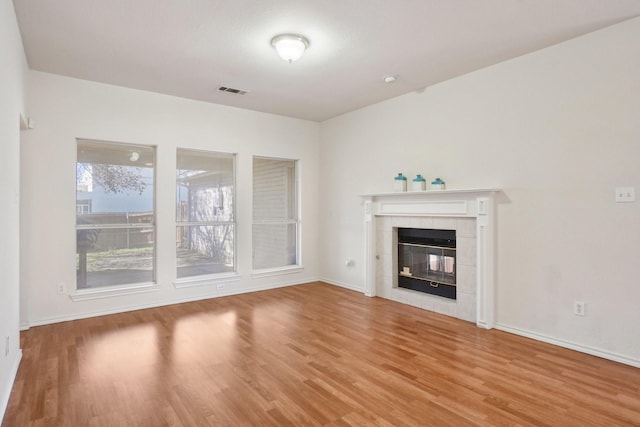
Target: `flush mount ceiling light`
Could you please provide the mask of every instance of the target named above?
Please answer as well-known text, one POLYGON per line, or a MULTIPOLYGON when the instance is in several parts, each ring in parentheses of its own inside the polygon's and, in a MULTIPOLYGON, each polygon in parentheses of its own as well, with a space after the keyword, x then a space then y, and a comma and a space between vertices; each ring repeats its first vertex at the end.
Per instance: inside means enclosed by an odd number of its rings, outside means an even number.
POLYGON ((297 60, 302 56, 304 52, 309 46, 309 42, 307 38, 301 35, 295 34, 282 34, 274 37, 271 41, 272 46, 274 47, 281 58, 290 63, 297 60))

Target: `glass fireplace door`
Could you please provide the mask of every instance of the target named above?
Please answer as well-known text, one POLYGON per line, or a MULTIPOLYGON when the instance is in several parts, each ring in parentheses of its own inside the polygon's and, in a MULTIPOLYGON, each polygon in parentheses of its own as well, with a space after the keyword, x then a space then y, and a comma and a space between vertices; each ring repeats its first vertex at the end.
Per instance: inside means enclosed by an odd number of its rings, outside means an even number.
POLYGON ((399 243, 398 264, 398 272, 400 276, 408 277, 429 282, 435 282, 434 285, 439 284, 456 285, 456 269, 455 260, 456 252, 455 248, 450 248, 410 243, 399 243))
POLYGON ((455 249, 429 246, 427 249, 427 272, 426 276, 427 280, 450 285, 456 285, 455 249))

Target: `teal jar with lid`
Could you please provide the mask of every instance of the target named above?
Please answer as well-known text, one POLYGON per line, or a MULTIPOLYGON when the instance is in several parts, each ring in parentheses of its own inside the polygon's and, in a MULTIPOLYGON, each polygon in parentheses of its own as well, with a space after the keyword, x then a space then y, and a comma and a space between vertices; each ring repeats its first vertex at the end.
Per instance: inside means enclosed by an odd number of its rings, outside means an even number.
POLYGON ((418 174, 412 181, 412 191, 425 191, 426 189, 426 180, 421 176, 423 175, 418 174))
POLYGON ((398 174, 394 179, 394 191, 398 192, 402 192, 407 191, 407 179, 402 173, 398 173, 398 174))
POLYGON ((430 188, 433 190, 444 190, 445 188, 445 182, 438 177, 433 182, 432 180, 430 188))

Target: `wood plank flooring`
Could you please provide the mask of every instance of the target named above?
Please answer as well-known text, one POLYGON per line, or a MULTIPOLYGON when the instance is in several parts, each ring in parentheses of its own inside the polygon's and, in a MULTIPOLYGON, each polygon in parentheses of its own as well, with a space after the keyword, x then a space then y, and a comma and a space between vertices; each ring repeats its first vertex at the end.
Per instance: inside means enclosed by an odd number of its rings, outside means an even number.
POLYGON ((23 359, 2 426, 330 426, 640 426, 640 369, 635 368, 494 330, 483 330, 470 323, 321 283, 309 284, 32 328, 22 334, 23 359))

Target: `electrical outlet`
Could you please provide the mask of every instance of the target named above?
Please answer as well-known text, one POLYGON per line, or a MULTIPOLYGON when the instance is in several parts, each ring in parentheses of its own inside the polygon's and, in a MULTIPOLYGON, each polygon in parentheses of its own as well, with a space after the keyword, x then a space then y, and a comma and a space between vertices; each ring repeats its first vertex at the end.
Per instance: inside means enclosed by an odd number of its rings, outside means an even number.
POLYGON ((57 289, 58 294, 64 294, 65 292, 65 284, 63 283, 59 283, 57 289))
POLYGON ((585 316, 585 303, 581 301, 574 301, 574 314, 580 316, 585 316))
POLYGON ((635 202, 635 187, 616 187, 615 192, 615 201, 618 203, 635 202))
POLYGON ((223 290, 225 289, 225 285, 223 284, 217 284, 216 287, 217 290, 223 290))

